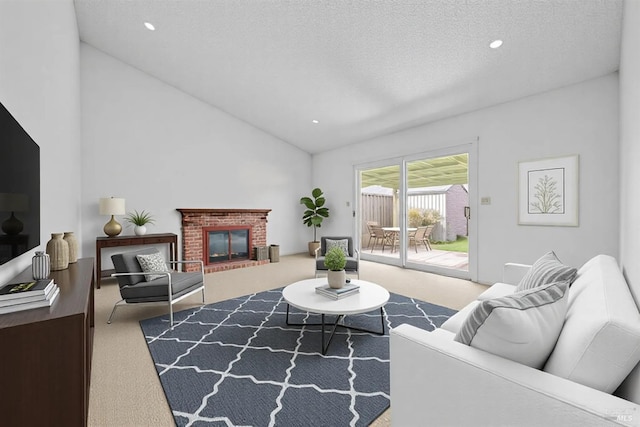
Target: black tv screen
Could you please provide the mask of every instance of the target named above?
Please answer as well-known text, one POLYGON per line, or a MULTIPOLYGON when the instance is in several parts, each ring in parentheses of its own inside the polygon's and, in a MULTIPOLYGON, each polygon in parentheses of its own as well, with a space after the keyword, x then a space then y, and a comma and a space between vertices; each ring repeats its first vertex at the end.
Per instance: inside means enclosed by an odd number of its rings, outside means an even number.
POLYGON ((40 245, 40 164, 39 147, 6 108, 0 102, 0 264, 3 264, 40 245))

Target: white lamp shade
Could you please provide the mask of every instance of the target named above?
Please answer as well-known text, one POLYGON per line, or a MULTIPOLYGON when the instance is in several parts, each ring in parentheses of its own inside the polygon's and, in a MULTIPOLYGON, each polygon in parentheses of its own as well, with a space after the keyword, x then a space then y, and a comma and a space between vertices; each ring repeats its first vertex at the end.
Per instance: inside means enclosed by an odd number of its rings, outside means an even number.
POLYGON ((10 193, 0 193, 0 211, 7 212, 28 212, 28 197, 26 194, 10 193))
POLYGON ((101 215, 125 215, 125 199, 121 198, 116 198, 112 197, 110 198, 101 198, 99 201, 99 211, 101 215))

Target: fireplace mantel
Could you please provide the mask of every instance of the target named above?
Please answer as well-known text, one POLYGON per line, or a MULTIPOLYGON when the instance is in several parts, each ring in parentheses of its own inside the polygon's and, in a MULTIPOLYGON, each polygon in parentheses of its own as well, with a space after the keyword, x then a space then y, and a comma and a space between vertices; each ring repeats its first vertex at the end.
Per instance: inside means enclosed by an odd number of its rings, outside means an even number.
POLYGON ((225 215, 247 213, 255 213, 267 215, 272 209, 222 209, 218 208, 214 209, 210 208, 177 208, 177 210, 183 214, 214 214, 225 215))
POLYGON ((246 209, 196 208, 176 208, 182 214, 182 254, 184 260, 205 260, 205 273, 246 267, 268 263, 270 260, 255 260, 251 259, 239 261, 219 262, 208 266, 205 257, 209 257, 204 252, 203 230, 209 227, 222 227, 245 226, 249 227, 251 232, 250 251, 255 247, 262 247, 267 246, 266 227, 268 214, 272 209, 246 209))

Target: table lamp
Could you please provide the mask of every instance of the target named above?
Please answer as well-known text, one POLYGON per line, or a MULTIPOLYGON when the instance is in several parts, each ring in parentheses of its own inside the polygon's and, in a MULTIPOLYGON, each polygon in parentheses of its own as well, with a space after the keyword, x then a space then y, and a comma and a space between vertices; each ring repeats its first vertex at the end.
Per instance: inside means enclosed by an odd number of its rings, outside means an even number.
POLYGON ((8 235, 17 235, 24 229, 24 224, 15 216, 15 212, 28 212, 28 197, 26 194, 8 193, 0 193, 0 211, 6 212, 10 212, 10 216, 2 224, 1 229, 8 235))
POLYGON ((101 215, 111 215, 110 221, 106 223, 103 229, 107 236, 112 237, 119 235, 122 230, 122 226, 115 220, 114 215, 125 215, 125 199, 111 197, 109 198, 100 198, 99 203, 99 211, 101 215))

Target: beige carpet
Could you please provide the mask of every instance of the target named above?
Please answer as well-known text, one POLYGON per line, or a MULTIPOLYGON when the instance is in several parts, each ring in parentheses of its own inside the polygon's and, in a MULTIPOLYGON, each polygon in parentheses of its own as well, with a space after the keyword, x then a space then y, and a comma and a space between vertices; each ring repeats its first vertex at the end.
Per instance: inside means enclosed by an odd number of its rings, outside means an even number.
MULTIPOLYGON (((139 320, 167 313, 167 306, 135 306, 119 308, 110 326, 106 322, 114 303, 120 299, 115 279, 106 279, 95 293, 95 329, 89 409, 89 426, 170 426, 175 425, 139 325, 139 320)), ((380 284, 392 292, 459 310, 484 290, 485 286, 466 281, 369 262, 362 261, 360 278, 380 284)), ((280 262, 266 265, 210 274, 206 276, 206 304, 265 290, 281 287, 298 280, 314 277, 314 260, 306 254, 280 257, 280 262)), ((378 427, 390 425, 391 410, 387 410, 372 425, 378 427)), ((198 304, 199 294, 176 305, 176 311, 198 304)))

